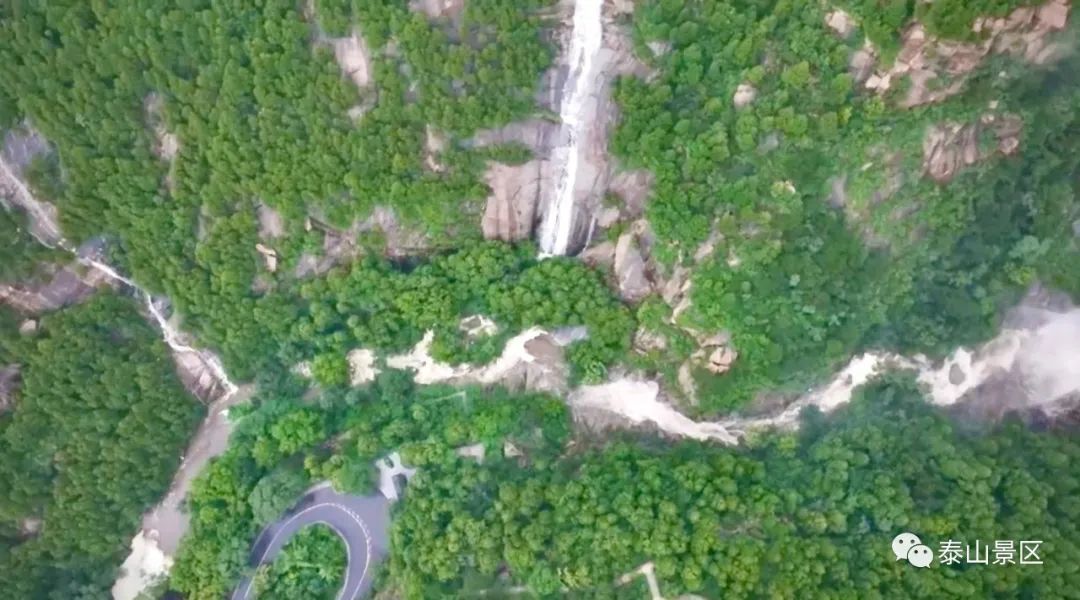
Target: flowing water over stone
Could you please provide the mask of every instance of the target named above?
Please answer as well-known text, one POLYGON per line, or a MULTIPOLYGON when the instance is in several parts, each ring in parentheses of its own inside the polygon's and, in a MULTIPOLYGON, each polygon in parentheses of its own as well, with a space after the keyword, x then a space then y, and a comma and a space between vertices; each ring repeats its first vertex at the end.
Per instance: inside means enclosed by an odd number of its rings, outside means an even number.
POLYGON ((543 255, 565 255, 570 250, 575 224, 582 171, 588 168, 583 143, 596 119, 597 86, 602 74, 602 64, 599 58, 603 40, 602 0, 576 0, 574 9, 568 59, 569 74, 564 85, 560 110, 563 131, 562 144, 552 153, 556 168, 555 191, 541 223, 538 238, 543 255))
POLYGON ((65 239, 59 226, 55 207, 37 199, 21 178, 22 167, 36 154, 46 150, 45 144, 35 132, 25 136, 7 135, 0 157, 0 200, 12 202, 28 214, 31 234, 43 245, 68 251, 81 264, 132 290, 144 303, 151 318, 162 333, 162 339, 171 351, 182 379, 193 395, 213 400, 205 419, 190 442, 166 497, 144 516, 143 528, 132 543, 132 554, 125 563, 127 572, 118 579, 112 595, 118 600, 133 600, 145 586, 164 574, 171 564, 171 558, 187 528, 188 520, 180 507, 194 478, 211 459, 225 450, 231 429, 227 416, 229 407, 243 399, 245 395, 229 377, 219 358, 211 352, 195 348, 187 343, 185 334, 171 324, 149 292, 94 256, 94 243, 76 249, 65 239))

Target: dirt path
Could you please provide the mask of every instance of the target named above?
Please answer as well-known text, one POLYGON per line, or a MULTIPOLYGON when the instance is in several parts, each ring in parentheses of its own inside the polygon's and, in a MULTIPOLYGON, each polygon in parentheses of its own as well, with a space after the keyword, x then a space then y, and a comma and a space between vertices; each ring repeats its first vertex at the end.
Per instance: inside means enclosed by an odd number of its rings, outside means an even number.
POLYGON ((81 263, 123 286, 130 288, 144 303, 151 319, 161 331, 163 340, 170 350, 182 379, 194 396, 215 399, 191 441, 165 498, 144 517, 143 529, 132 542, 133 553, 125 563, 128 573, 119 579, 113 591, 118 600, 134 599, 143 586, 167 570, 180 539, 187 530, 188 520, 180 508, 193 480, 211 459, 225 450, 231 429, 227 416, 228 408, 250 396, 250 389, 241 390, 229 377, 220 359, 212 352, 194 347, 187 342, 188 336, 170 324, 149 292, 99 259, 97 243, 75 249, 64 237, 58 222, 56 208, 36 198, 21 177, 21 164, 29 163, 34 154, 45 150, 46 146, 38 134, 32 132, 26 136, 6 135, 0 161, 0 197, 8 198, 28 213, 32 235, 43 245, 68 251, 81 263))

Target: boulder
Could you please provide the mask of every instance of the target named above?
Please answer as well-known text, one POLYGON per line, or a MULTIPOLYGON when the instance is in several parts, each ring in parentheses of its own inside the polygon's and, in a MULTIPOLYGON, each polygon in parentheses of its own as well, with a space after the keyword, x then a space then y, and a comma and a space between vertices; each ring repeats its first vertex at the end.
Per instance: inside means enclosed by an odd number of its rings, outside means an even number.
POLYGON ((466 337, 473 338, 491 336, 496 334, 499 330, 498 326, 495 322, 483 315, 473 315, 463 318, 459 323, 459 329, 466 337))
POLYGON ((749 105, 755 100, 758 91, 751 85, 747 83, 739 84, 733 97, 733 103, 736 109, 739 109, 749 105))
POLYGON ((646 276, 645 267, 645 262, 637 242, 636 236, 630 233, 624 233, 619 239, 615 246, 614 269, 620 295, 623 299, 629 302, 635 302, 641 300, 653 290, 651 284, 646 276))
POLYGON ((854 19, 847 13, 842 10, 834 10, 826 15, 825 21, 826 25, 837 33, 840 37, 845 38, 849 37, 856 27, 854 19))
POLYGON ((588 248, 578 256, 582 261, 591 266, 609 266, 614 263, 615 251, 615 244, 609 241, 606 241, 588 248))
POLYGON ((358 31, 354 31, 350 36, 330 40, 335 59, 343 73, 352 80, 358 88, 366 88, 371 82, 371 66, 370 53, 363 38, 358 31))
POLYGON ((1063 0, 1054 0, 1039 7, 1036 12, 1036 17, 1039 23, 1045 27, 1056 30, 1064 29, 1067 23, 1069 9, 1069 5, 1063 0))
POLYGON ((873 72, 876 60, 872 48, 865 47, 858 50, 853 54, 849 63, 849 72, 857 83, 861 83, 866 82, 873 72))
POLYGON ((654 351, 661 351, 667 349, 667 340, 664 334, 642 327, 636 331, 633 342, 633 346, 635 350, 641 353, 646 353, 654 351))
POLYGON ((672 46, 670 42, 658 40, 647 42, 647 46, 654 56, 659 57, 664 55, 671 51, 672 46))
POLYGON ((267 269, 271 273, 276 272, 278 264, 278 256, 276 251, 258 242, 255 247, 258 252, 263 256, 267 269))
POLYGON ((717 348, 710 353, 705 367, 711 372, 715 374, 722 374, 727 372, 738 357, 738 353, 733 349, 727 346, 717 348))
POLYGON ((374 380, 380 371, 375 365, 376 359, 375 353, 371 350, 367 349, 354 349, 347 354, 347 360, 349 364, 350 381, 350 385, 354 387, 362 385, 374 380))

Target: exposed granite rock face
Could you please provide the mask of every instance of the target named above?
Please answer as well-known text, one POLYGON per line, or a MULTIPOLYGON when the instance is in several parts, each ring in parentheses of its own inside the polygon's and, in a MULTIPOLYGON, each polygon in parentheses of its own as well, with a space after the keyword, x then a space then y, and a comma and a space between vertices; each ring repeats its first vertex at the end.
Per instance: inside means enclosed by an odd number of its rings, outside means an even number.
POLYGON ((263 240, 271 240, 279 238, 285 235, 285 229, 284 220, 280 213, 274 209, 264 204, 260 204, 257 208, 257 215, 259 226, 259 237, 263 240))
POLYGON ((176 156, 180 149, 179 138, 167 129, 163 114, 164 106, 164 101, 159 93, 150 93, 144 101, 144 110, 155 138, 153 149, 154 154, 159 158, 170 163, 176 156))
POLYGON ((711 352, 706 363, 706 368, 711 372, 715 374, 722 374, 727 372, 738 357, 738 353, 733 349, 729 347, 718 347, 711 352))
POLYGON ((740 83, 737 87, 732 100, 736 109, 740 109, 746 107, 754 101, 757 95, 757 90, 752 85, 745 83, 740 83))
POLYGON ((842 38, 848 38, 857 26, 854 20, 849 14, 842 10, 835 10, 826 14, 825 22, 827 26, 838 34, 842 38))
POLYGON ((643 170, 629 170, 616 173, 611 179, 608 190, 622 201, 621 208, 622 217, 628 219, 637 219, 643 215, 646 201, 651 194, 654 181, 654 176, 650 172, 643 170))
POLYGON ((633 348, 640 353, 648 353, 654 351, 661 351, 666 349, 668 344, 667 339, 663 334, 641 327, 635 333, 633 343, 633 348))
POLYGON ((261 243, 257 243, 255 246, 256 251, 263 257, 265 265, 268 271, 272 273, 276 272, 278 264, 278 257, 277 252, 261 243))
POLYGON ((376 357, 375 352, 369 349, 360 348, 350 351, 347 355, 347 360, 349 364, 349 369, 350 385, 354 387, 366 384, 374 380, 381 371, 376 365, 376 357))
POLYGON ((107 287, 113 284, 112 280, 98 270, 90 269, 83 269, 76 265, 59 268, 45 283, 29 285, 0 284, 0 301, 26 314, 38 314, 81 303, 95 293, 99 287, 107 287))
POLYGON ((592 266, 610 266, 614 264, 615 256, 615 244, 609 241, 605 241, 587 249, 578 256, 585 264, 592 266))
POLYGON ((925 172, 937 182, 947 182, 962 168, 987 159, 997 153, 1004 155, 1011 155, 1018 149, 1022 123, 1019 116, 1011 115, 996 115, 988 113, 976 122, 967 124, 949 123, 933 125, 928 129, 923 146, 925 172), (979 142, 983 131, 990 131, 998 142, 994 147, 989 149, 980 147, 979 142))
POLYGON ((364 40, 359 31, 354 30, 350 36, 339 38, 327 39, 333 51, 335 58, 343 73, 359 88, 366 88, 371 82, 371 66, 370 53, 364 40))
POLYGON ((540 157, 547 157, 559 131, 558 123, 550 120, 534 118, 508 124, 501 127, 481 130, 475 133, 472 138, 463 143, 467 147, 487 147, 508 144, 522 144, 540 157))
POLYGON ((34 238, 51 247, 55 247, 63 242, 64 236, 59 224, 58 210, 52 204, 37 199, 25 185, 25 169, 36 157, 49 153, 49 146, 44 137, 32 128, 24 127, 7 131, 3 139, 3 146, 0 152, 0 204, 4 207, 17 206, 26 212, 29 217, 29 230, 34 238))
POLYGON ((549 162, 542 160, 532 160, 520 165, 507 165, 499 163, 490 163, 484 178, 492 192, 487 201, 482 222, 482 230, 485 238, 507 241, 520 241, 530 238, 537 223, 537 211, 544 181, 548 180, 549 162))
POLYGON ((873 73, 876 60, 874 49, 868 45, 854 52, 849 62, 849 71, 856 83, 864 83, 870 78, 873 73))
MULTIPOLYGON (((632 173, 615 183, 617 167, 608 155, 607 142, 619 114, 609 95, 614 77, 622 75, 652 78, 654 70, 637 57, 628 31, 616 20, 633 6, 631 2, 605 2, 602 8, 602 35, 599 48, 590 57, 588 73, 579 73, 568 64, 571 41, 567 36, 557 41, 563 50, 557 64, 543 76, 536 100, 541 107, 562 114, 569 97, 575 98, 573 117, 560 122, 534 118, 478 133, 465 145, 479 147, 510 143, 521 143, 533 151, 533 159, 522 165, 490 164, 485 178, 492 191, 488 199, 482 223, 485 238, 514 241, 527 238, 536 233, 545 252, 573 255, 587 247, 597 227, 597 220, 604 208, 604 195, 619 185, 625 190, 630 219, 639 216, 648 188, 648 176, 632 173), (646 189, 644 193, 634 190, 643 183, 646 189)), ((571 21, 570 4, 558 6, 556 18, 571 21)))
POLYGON ((1064 30, 1070 8, 1066 0, 1051 0, 1039 7, 1021 7, 1002 18, 982 17, 973 22, 972 30, 983 39, 976 42, 960 42, 933 38, 919 22, 912 25, 902 33, 902 45, 894 63, 865 79, 865 87, 883 93, 890 89, 896 81, 906 77, 910 83, 906 94, 900 105, 904 108, 939 102, 961 91, 966 78, 991 54, 1012 54, 1034 64, 1046 64, 1063 55, 1063 47, 1052 39, 1051 34, 1064 30), (949 85, 935 85, 931 83, 943 75, 950 79, 949 85))
POLYGON ((614 269, 620 296, 628 302, 635 302, 639 301, 652 292, 652 285, 647 277, 645 263, 637 237, 632 233, 624 233, 618 240, 615 247, 614 262, 614 269))
POLYGON ((20 365, 12 364, 13 365, 0 366, 0 415, 12 409, 14 404, 16 395, 20 384, 20 365))
POLYGON ((425 150, 424 165, 430 171, 436 173, 442 173, 446 171, 446 167, 441 161, 441 155, 445 150, 448 144, 448 140, 444 134, 428 124, 425 130, 425 150))
POLYGON ((454 19, 458 18, 464 10, 466 5, 466 0, 410 0, 409 7, 413 11, 422 13, 430 18, 435 19, 447 18, 454 19))

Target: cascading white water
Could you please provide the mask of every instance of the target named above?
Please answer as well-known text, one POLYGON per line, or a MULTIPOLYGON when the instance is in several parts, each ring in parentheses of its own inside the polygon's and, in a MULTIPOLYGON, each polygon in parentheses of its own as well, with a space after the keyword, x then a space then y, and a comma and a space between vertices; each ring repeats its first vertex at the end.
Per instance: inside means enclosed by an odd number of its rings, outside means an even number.
POLYGON ((46 247, 62 249, 74 255, 78 262, 99 271, 108 277, 134 290, 145 303, 151 316, 161 330, 164 342, 175 354, 197 354, 223 389, 221 400, 226 400, 236 393, 238 388, 229 378, 218 356, 204 350, 198 350, 182 342, 180 334, 168 322, 155 304, 151 295, 132 280, 123 276, 110 266, 95 259, 82 256, 63 237, 52 210, 38 200, 10 167, 4 157, 0 154, 0 180, 11 185, 19 199, 18 204, 26 211, 34 225, 34 237, 46 247))
POLYGON ((557 177, 554 194, 541 222, 538 236, 542 256, 563 255, 567 252, 573 230, 577 182, 580 163, 583 159, 581 143, 588 122, 586 106, 595 91, 594 86, 600 74, 598 56, 601 49, 603 33, 602 8, 603 0, 575 0, 570 45, 568 56, 569 73, 563 89, 560 113, 566 143, 554 150, 553 157, 557 170, 557 177))
POLYGON ((224 392, 220 400, 227 399, 237 392, 238 388, 229 378, 220 360, 217 356, 209 352, 196 349, 182 342, 180 333, 169 323, 155 303, 151 295, 129 278, 123 276, 110 266, 94 259, 78 256, 78 261, 131 288, 143 299, 151 316, 162 331, 164 343, 174 352, 183 354, 190 353, 198 355, 221 385, 224 392))

